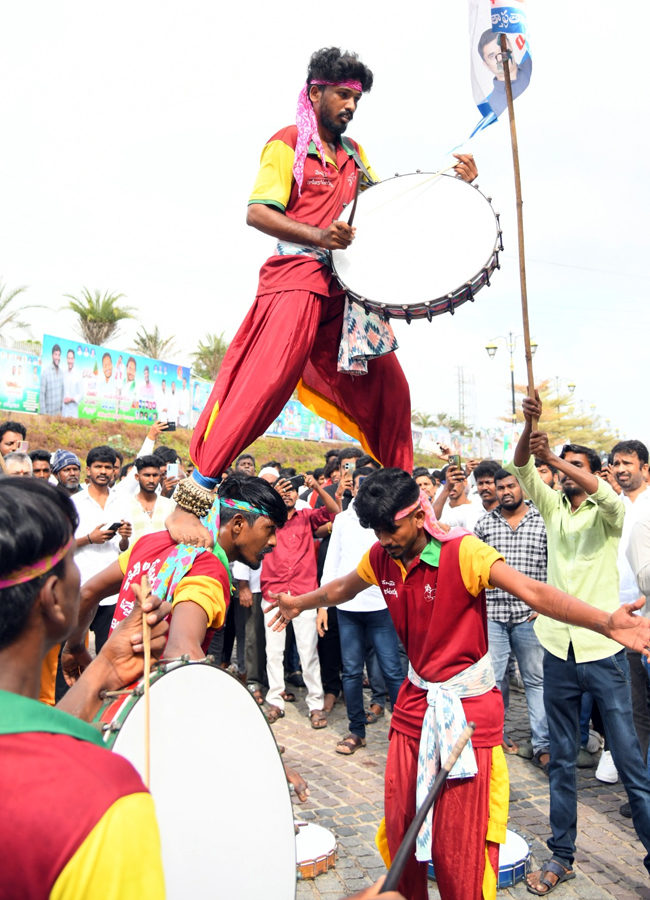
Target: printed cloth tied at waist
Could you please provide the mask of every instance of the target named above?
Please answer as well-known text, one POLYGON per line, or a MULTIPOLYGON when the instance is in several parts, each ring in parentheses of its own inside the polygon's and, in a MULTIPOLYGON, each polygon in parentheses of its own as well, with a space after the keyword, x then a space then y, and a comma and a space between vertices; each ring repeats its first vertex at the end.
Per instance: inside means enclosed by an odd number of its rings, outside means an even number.
MULTIPOLYGON (((490 654, 487 654, 476 663, 444 682, 435 683, 424 681, 409 664, 408 678, 415 686, 427 691, 428 707, 423 722, 419 751, 416 796, 416 809, 420 808, 424 802, 443 761, 447 758, 467 723, 461 699, 478 696, 488 692, 496 685, 490 654)), ((472 745, 470 740, 463 750, 449 777, 454 778, 473 777, 478 771, 472 745)), ((431 809, 418 835, 416 846, 416 858, 420 861, 428 861, 431 857, 432 823, 433 810, 431 809)))
MULTIPOLYGON (((398 344, 389 321, 375 312, 366 312, 363 308, 346 297, 341 338, 336 369, 340 372, 362 375, 368 373, 367 363, 369 359, 379 357, 398 349, 398 344)), ((288 241, 277 241, 276 255, 281 256, 292 255, 309 256, 331 269, 331 253, 325 249, 288 241)))

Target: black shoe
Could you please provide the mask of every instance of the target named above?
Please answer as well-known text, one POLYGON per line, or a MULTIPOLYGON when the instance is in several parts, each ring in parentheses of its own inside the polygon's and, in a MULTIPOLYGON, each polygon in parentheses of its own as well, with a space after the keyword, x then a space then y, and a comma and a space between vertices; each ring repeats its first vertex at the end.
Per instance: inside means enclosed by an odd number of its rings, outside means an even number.
POLYGON ((297 671, 285 675, 285 679, 291 684, 296 687, 306 687, 301 671, 297 671))
POLYGON ((632 818, 631 806, 628 801, 620 806, 619 811, 622 816, 626 818, 632 818))

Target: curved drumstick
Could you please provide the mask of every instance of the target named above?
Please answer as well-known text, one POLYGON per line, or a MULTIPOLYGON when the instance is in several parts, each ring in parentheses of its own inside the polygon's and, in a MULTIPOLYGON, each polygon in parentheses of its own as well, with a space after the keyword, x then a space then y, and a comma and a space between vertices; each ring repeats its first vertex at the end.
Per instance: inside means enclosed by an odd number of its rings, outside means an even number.
POLYGON ((464 748, 470 739, 476 727, 474 722, 470 722, 466 726, 454 746, 449 756, 442 765, 424 802, 416 814, 395 856, 380 892, 381 894, 396 890, 404 868, 413 849, 418 833, 427 815, 450 772, 464 748))

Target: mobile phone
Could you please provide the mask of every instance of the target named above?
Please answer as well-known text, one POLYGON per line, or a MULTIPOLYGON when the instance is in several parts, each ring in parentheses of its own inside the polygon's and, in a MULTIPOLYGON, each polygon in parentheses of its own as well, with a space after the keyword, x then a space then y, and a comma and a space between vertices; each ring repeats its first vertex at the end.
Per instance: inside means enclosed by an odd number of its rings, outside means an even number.
POLYGON ((353 461, 347 461, 343 463, 342 467, 344 471, 349 471, 354 470, 355 466, 355 462, 353 461))
POLYGON ((298 490, 298 488, 303 487, 305 483, 305 479, 304 475, 298 475, 291 478, 287 479, 292 486, 293 490, 298 490))
POLYGON ((166 478, 179 478, 179 463, 170 463, 167 467, 166 478))
POLYGON ((165 430, 171 431, 175 431, 177 427, 176 422, 174 421, 167 421, 166 426, 167 424, 167 429, 165 430))
POLYGON ((109 531, 117 532, 117 531, 122 525, 121 521, 119 521, 114 523, 104 530, 109 531))
POLYGON ((461 458, 459 454, 451 454, 448 459, 449 465, 456 466, 460 468, 461 464, 461 458))
POLYGON ((29 442, 27 441, 21 441, 19 447, 20 452, 27 453, 28 451, 29 446, 29 442))

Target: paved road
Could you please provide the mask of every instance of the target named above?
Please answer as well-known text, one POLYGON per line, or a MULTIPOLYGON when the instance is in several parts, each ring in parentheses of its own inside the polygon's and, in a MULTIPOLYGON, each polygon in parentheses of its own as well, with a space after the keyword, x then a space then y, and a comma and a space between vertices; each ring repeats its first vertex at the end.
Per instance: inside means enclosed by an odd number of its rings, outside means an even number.
MULTIPOLYGON (((300 881, 297 895, 300 900, 334 900, 370 884, 386 871, 373 840, 383 813, 383 779, 388 743, 389 714, 367 730, 368 745, 349 758, 335 753, 334 745, 348 730, 344 707, 337 705, 330 717, 328 728, 318 731, 311 729, 306 714, 303 690, 297 689, 297 703, 287 705, 286 717, 273 726, 277 740, 286 746, 285 761, 302 774, 310 784, 311 796, 305 805, 296 804, 296 814, 332 830, 339 838, 339 860, 334 870, 313 880, 300 881)), ((577 878, 556 890, 555 897, 588 900, 650 900, 650 881, 642 864, 643 849, 629 820, 622 818, 617 810, 626 797, 621 784, 605 785, 594 779, 594 769, 584 769, 578 773, 579 807, 579 828, 576 864, 577 878)), ((510 828, 522 835, 531 845, 533 860, 539 862, 549 857, 545 844, 548 833, 548 781, 542 772, 518 757, 508 757, 511 785, 510 828)), ((516 741, 529 737, 525 699, 519 691, 512 691, 507 728, 516 741)), ((499 898, 530 898, 523 883, 498 893, 499 898)), ((430 882, 430 898, 440 897, 434 882, 430 882)))

